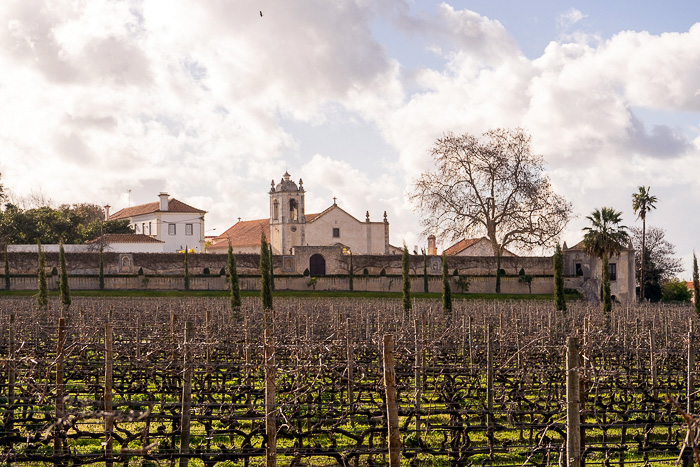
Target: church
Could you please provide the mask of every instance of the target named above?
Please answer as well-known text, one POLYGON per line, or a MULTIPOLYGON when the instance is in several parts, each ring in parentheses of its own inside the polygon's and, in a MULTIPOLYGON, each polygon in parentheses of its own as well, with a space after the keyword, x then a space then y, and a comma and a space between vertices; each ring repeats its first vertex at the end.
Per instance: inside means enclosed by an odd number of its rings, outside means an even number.
POLYGON ((328 256, 335 256, 335 250, 343 250, 359 255, 384 255, 400 253, 400 249, 389 245, 389 224, 385 210, 382 221, 371 221, 367 210, 364 221, 359 220, 338 206, 335 197, 333 204, 320 213, 307 214, 305 208, 305 192, 301 178, 298 184, 291 180, 290 174, 285 172, 279 183, 272 181, 269 196, 270 217, 266 219, 239 221, 219 236, 213 239, 207 248, 207 252, 216 253, 225 253, 230 243, 234 253, 259 253, 261 234, 265 234, 274 255, 282 256, 283 271, 295 272, 306 267, 308 258, 308 266, 312 273, 325 273, 325 262, 328 256))

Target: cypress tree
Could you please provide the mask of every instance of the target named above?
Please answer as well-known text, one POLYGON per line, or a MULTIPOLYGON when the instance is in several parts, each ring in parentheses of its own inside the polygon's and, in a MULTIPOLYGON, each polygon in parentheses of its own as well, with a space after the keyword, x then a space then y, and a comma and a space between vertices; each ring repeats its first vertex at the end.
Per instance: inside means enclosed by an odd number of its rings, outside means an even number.
POLYGON ((233 253, 231 244, 229 242, 228 253, 228 261, 230 293, 230 301, 232 310, 237 320, 238 318, 238 310, 241 305, 240 289, 235 258, 233 253))
POLYGON ((186 245, 185 249, 184 262, 184 286, 185 290, 189 290, 190 288, 190 281, 188 263, 188 248, 186 245))
POLYGON ((406 245, 404 242, 402 257, 402 285, 403 305, 403 309, 407 316, 411 308, 411 303, 410 290, 411 286, 410 281, 409 258, 409 253, 406 245))
POLYGON ((499 245, 497 252, 497 261, 496 282, 496 287, 495 292, 500 295, 501 289, 501 250, 499 245))
POLYGON ((443 292, 442 296, 443 306, 443 311, 446 313, 452 313, 452 304, 451 291, 449 281, 449 276, 447 258, 443 251, 442 260, 442 280, 443 292))
POLYGON ((6 290, 10 290, 11 286, 10 273, 9 265, 8 252, 8 247, 6 243, 4 251, 4 270, 5 284, 5 288, 6 290))
POLYGON ((104 271, 103 256, 103 246, 104 245, 100 244, 99 255, 99 288, 100 290, 104 290, 105 286, 104 271))
POLYGON ((264 231, 261 235, 260 269, 261 277, 261 295, 263 310, 271 309, 273 305, 272 300, 272 293, 270 271, 271 268, 269 250, 265 234, 264 231))
POLYGON ((610 284, 609 275, 609 263, 608 256, 607 252, 603 254, 602 263, 603 261, 602 268, 603 294, 603 312, 607 313, 611 312, 612 308, 612 304, 610 284))
POLYGON ((60 301, 63 306, 63 310, 67 311, 71 304, 70 292, 69 287, 64 247, 62 241, 60 242, 59 251, 60 283, 59 291, 60 295, 60 301))
POLYGON ((271 244, 270 243, 268 247, 269 251, 269 255, 270 275, 270 283, 271 291, 275 291, 274 274, 274 268, 272 250, 271 244))
POLYGON ((427 269, 427 258, 426 251, 422 249, 423 257, 423 278, 424 292, 427 293, 429 292, 429 285, 427 269))
POLYGON ((37 304, 39 309, 48 309, 48 288, 45 267, 46 267, 45 256, 41 247, 40 240, 37 239, 38 253, 38 271, 37 273, 38 285, 37 304))
POLYGON ((694 294, 693 292, 694 305, 694 309, 696 314, 700 317, 700 281, 698 269, 698 265, 696 256, 694 251, 693 256, 693 286, 694 294))
POLYGON ((349 290, 352 291, 354 290, 354 286, 353 279, 354 281, 353 262, 352 253, 350 250, 349 257, 349 290))
POLYGON ((563 256, 560 245, 557 244, 553 260, 554 276, 554 285, 555 309, 559 311, 565 311, 567 310, 564 293, 563 263, 563 256))

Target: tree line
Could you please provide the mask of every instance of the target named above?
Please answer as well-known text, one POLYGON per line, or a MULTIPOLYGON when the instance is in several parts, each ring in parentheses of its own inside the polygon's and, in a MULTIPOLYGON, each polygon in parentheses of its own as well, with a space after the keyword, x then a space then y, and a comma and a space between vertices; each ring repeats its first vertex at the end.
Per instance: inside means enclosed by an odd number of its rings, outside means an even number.
POLYGON ((57 244, 61 241, 65 244, 81 244, 97 238, 102 234, 134 233, 127 220, 117 220, 105 221, 103 208, 95 204, 86 203, 70 204, 63 204, 57 207, 51 206, 49 201, 43 199, 38 202, 43 205, 23 209, 18 203, 9 201, 0 183, 0 203, 3 207, 0 211, 0 245, 9 244, 34 244, 38 241, 44 244, 57 244))

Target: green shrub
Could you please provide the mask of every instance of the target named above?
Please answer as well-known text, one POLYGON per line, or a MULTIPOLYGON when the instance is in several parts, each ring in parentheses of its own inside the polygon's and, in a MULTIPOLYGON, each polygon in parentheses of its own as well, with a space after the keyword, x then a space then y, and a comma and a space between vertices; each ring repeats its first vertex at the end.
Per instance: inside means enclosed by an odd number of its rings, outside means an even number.
POLYGON ((673 279, 666 281, 662 286, 662 301, 689 302, 692 295, 691 291, 687 287, 686 282, 674 277, 673 279))
POLYGON ((461 276, 457 276, 455 283, 460 289, 462 293, 464 293, 468 292, 470 286, 470 282, 468 277, 467 276, 463 276, 459 275, 461 276))

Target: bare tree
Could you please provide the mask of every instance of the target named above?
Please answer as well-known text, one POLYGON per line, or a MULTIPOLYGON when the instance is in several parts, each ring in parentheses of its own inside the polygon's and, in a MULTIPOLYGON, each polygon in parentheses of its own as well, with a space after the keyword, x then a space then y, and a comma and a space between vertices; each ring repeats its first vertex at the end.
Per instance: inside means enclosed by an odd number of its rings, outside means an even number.
POLYGON ((543 174, 544 164, 542 156, 533 154, 530 147, 531 137, 522 129, 497 129, 488 131, 479 137, 468 134, 456 136, 450 133, 437 140, 431 150, 436 169, 423 173, 415 182, 409 198, 423 218, 424 232, 437 234, 441 239, 455 240, 465 236, 486 236, 491 242, 494 254, 499 256, 508 244, 527 250, 540 246, 553 246, 572 215, 571 204, 553 191, 548 177, 543 174))
POLYGON ((665 238, 665 230, 662 228, 651 226, 645 232, 643 228, 635 227, 630 228, 632 244, 635 250, 636 274, 637 279, 641 283, 642 279, 641 272, 642 264, 644 264, 645 279, 645 283, 652 281, 660 282, 671 279, 684 271, 681 259, 676 257, 675 246, 665 238), (645 242, 646 257, 644 263, 642 262, 642 242, 645 242))

